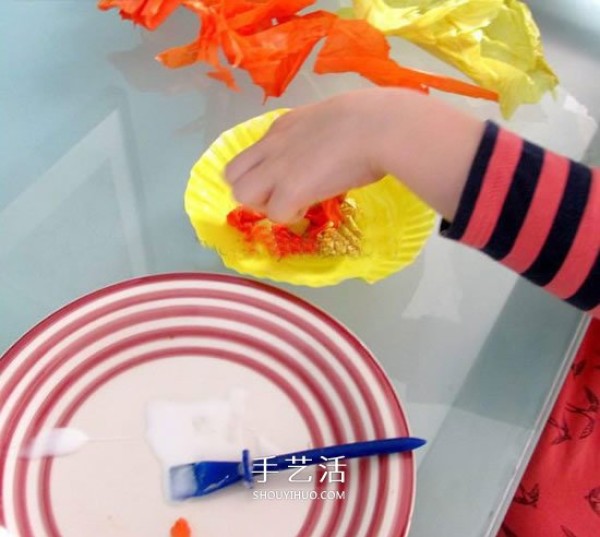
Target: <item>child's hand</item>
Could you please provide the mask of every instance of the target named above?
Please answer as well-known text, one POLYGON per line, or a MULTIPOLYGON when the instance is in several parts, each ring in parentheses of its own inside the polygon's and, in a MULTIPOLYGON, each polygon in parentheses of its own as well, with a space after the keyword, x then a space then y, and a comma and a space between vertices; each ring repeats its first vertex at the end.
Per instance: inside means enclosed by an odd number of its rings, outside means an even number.
POLYGON ((375 181, 389 172, 401 179, 408 187, 446 218, 452 220, 483 130, 483 122, 449 106, 433 97, 406 90, 374 88, 345 94, 292 111, 279 118, 264 137, 233 160, 226 169, 226 178, 231 184, 237 201, 267 215, 270 219, 280 222, 290 222, 300 219, 312 204, 375 181))
POLYGON ((264 138, 234 159, 226 169, 226 178, 232 184, 234 196, 237 201, 266 214, 273 221, 290 222, 301 218, 308 207, 314 203, 377 180, 385 174, 378 165, 375 151, 379 129, 378 122, 384 111, 378 92, 367 91, 339 96, 314 105, 303 107, 290 112, 276 120, 264 138))

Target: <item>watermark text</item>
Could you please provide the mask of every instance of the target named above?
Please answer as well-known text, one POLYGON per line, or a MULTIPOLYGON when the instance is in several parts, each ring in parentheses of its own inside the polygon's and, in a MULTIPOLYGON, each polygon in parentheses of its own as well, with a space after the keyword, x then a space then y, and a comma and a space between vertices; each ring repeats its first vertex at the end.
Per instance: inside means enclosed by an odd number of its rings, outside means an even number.
POLYGON ((324 500, 346 500, 346 491, 328 490, 321 491, 285 490, 256 490, 251 493, 254 500, 315 500, 319 499, 324 500))

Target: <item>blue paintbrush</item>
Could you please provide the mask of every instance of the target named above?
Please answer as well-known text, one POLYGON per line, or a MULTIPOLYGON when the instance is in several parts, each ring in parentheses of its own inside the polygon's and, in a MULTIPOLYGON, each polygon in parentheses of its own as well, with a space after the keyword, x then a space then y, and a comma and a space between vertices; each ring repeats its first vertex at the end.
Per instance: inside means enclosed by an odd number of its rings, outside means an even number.
POLYGON ((263 474, 267 465, 270 473, 288 469, 319 464, 325 460, 340 459, 349 459, 396 453, 413 450, 425 444, 425 440, 418 438, 405 437, 352 443, 307 450, 270 457, 252 460, 248 450, 242 451, 242 461, 204 461, 176 466, 169 469, 169 480, 171 498, 178 501, 206 495, 238 482, 243 481, 252 486, 254 474, 263 474))

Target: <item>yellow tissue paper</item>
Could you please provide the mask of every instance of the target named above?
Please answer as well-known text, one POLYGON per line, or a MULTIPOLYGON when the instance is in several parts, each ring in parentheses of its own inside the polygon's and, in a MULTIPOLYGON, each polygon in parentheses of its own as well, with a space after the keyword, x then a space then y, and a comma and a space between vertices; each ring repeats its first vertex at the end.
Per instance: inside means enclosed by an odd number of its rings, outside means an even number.
POLYGON ((498 92, 502 114, 509 118, 520 104, 538 102, 544 93, 553 89, 558 83, 558 79, 545 60, 539 31, 528 7, 522 2, 515 0, 391 0, 387 3, 383 0, 353 0, 354 15, 367 21, 387 35, 399 36, 416 44, 442 60, 456 67, 484 88, 498 92))

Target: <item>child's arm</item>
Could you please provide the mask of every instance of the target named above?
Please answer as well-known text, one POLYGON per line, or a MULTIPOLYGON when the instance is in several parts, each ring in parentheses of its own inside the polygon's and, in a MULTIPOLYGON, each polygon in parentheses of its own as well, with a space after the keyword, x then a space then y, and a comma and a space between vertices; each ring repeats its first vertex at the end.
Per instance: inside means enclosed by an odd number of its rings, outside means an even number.
POLYGON ((433 98, 408 91, 378 88, 344 95, 289 113, 278 120, 263 139, 232 162, 226 171, 237 199, 265 213, 274 220, 289 221, 298 218, 312 203, 374 181, 391 172, 445 217, 442 234, 479 249, 556 295, 580 308, 600 316, 600 173, 531 144, 491 123, 484 123, 433 98))
POLYGON ((600 286, 600 170, 592 169, 546 150, 488 122, 468 177, 459 206, 452 223, 443 222, 442 234, 481 250, 539 286, 583 310, 594 310, 593 314, 599 316, 600 286))

